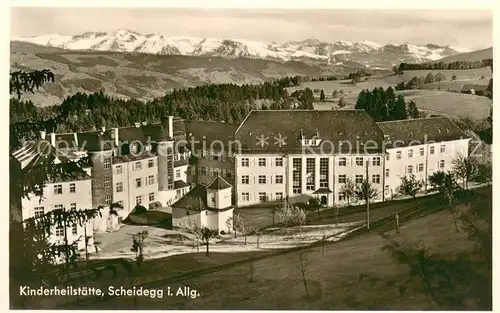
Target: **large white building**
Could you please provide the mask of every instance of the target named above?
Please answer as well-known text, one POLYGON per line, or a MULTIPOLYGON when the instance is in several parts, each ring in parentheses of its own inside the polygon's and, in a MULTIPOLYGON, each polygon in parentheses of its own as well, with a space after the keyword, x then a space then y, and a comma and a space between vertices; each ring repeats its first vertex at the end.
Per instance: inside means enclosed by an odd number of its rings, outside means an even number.
POLYGON ((243 148, 236 155, 236 189, 238 206, 245 206, 267 201, 298 198, 303 195, 318 197, 324 205, 343 205, 347 203, 346 194, 341 190, 348 179, 357 185, 366 179, 379 191, 373 201, 382 201, 392 198, 395 194, 403 176, 413 174, 426 182, 429 175, 438 170, 448 171, 452 169, 452 160, 459 154, 467 156, 469 138, 452 122, 447 118, 442 117, 377 123, 365 112, 361 110, 328 111, 295 110, 289 111, 251 111, 236 132, 235 138, 243 148))

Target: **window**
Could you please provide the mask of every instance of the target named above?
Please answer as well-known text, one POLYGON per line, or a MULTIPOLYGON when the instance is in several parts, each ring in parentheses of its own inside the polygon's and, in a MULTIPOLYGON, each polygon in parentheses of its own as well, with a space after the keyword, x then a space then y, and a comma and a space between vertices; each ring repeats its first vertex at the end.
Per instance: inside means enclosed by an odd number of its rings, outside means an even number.
POLYGON ((181 170, 180 169, 176 169, 175 176, 176 178, 180 178, 181 174, 181 170))
POLYGON ((347 179, 346 180, 346 175, 339 175, 338 178, 338 183, 345 184, 347 179))
POLYGON ((259 184, 266 184, 266 176, 264 175, 259 175, 258 180, 259 184))
POLYGON ((389 169, 386 169, 385 172, 385 177, 389 177, 390 173, 389 169))
POLYGON ((142 202, 142 196, 140 195, 138 196, 136 196, 136 204, 141 204, 142 202))
POLYGON ((112 200, 112 199, 111 195, 106 195, 105 198, 105 204, 107 204, 107 205, 111 204, 112 200))
POLYGON ((423 148, 419 148, 419 154, 420 156, 424 156, 425 149, 423 148))
POLYGON ((441 153, 445 153, 445 149, 446 147, 443 143, 440 147, 440 151, 441 153))
POLYGON ((61 210, 65 208, 64 207, 62 204, 57 204, 59 205, 55 205, 55 209, 57 210, 61 210))
POLYGON ((226 169, 222 169, 222 177, 225 178, 227 177, 227 170, 226 169))
POLYGON ((243 175, 242 178, 242 184, 249 184, 249 175, 243 175))
POLYGON ((117 165, 119 166, 116 166, 116 174, 121 174, 123 170, 122 166, 121 165, 117 165))
POLYGON ((150 168, 154 167, 154 159, 150 159, 149 161, 148 159, 148 167, 150 168))
POLYGON ((381 158, 379 157, 374 157, 372 162, 373 166, 380 166, 381 164, 381 158))
POLYGON ((247 192, 245 192, 241 194, 241 197, 242 201, 247 202, 249 201, 249 193, 247 192))
POLYGON ((261 167, 265 167, 266 165, 266 159, 264 158, 259 158, 258 161, 258 165, 261 167))
POLYGON ((344 201, 346 200, 346 196, 345 192, 339 192, 338 195, 338 200, 340 201, 344 201))
POLYGON ((380 184, 380 175, 372 175, 372 183, 376 184, 380 184))
POLYGON ((142 186, 142 179, 140 178, 136 178, 136 187, 138 188, 142 186))
POLYGON ((396 159, 401 159, 402 156, 402 152, 401 151, 397 151, 396 154, 396 159))
POLYGON ((122 182, 118 182, 117 184, 116 182, 116 186, 115 188, 116 192, 123 192, 123 184, 122 182))
POLYGON ((418 165, 418 172, 423 172, 424 170, 424 163, 423 165, 422 163, 418 165))
POLYGON ((72 233, 73 235, 77 235, 78 233, 78 229, 76 224, 72 226, 72 233))
POLYGON ((266 201, 266 193, 264 192, 259 192, 259 201, 266 201))
POLYGON ((346 166, 347 162, 347 159, 344 157, 340 157, 339 160, 339 166, 346 166))
POLYGON ((389 161, 390 158, 388 153, 385 158, 386 158, 386 161, 389 161))
POLYGON ((74 183, 70 183, 70 193, 76 193, 76 184, 74 183))
POLYGON ((278 167, 282 167, 283 165, 283 158, 279 157, 281 158, 276 158, 275 161, 275 166, 278 167))
POLYGON ((329 159, 327 158, 321 158, 320 161, 319 176, 320 174, 319 183, 321 188, 328 188, 329 186, 329 182, 328 184, 329 178, 329 159))
POLYGON ((244 167, 249 167, 249 158, 242 158, 241 161, 241 166, 244 167))
POLYGON ((121 200, 117 202, 120 206, 123 206, 123 200, 121 200))
POLYGON ((57 227, 56 225, 55 235, 58 236, 64 236, 64 230, 63 225, 58 225, 57 227))
POLYGON ((36 218, 41 216, 44 215, 44 207, 42 206, 40 207, 35 207, 34 210, 34 217, 36 218))
POLYGON ((105 159, 103 165, 105 170, 109 170, 111 167, 111 159, 105 159))
POLYGON ((408 158, 412 158, 413 156, 413 149, 409 149, 408 152, 408 158))
POLYGON ((430 154, 433 155, 435 154, 435 148, 436 147, 432 146, 430 148, 430 154))
POLYGON ((412 174, 413 172, 413 166, 412 165, 408 165, 407 168, 407 174, 412 174))
POLYGON ((179 159, 179 155, 178 154, 174 154, 174 161, 178 161, 179 159))
POLYGON ((355 178, 355 183, 358 184, 363 182, 363 175, 356 175, 355 178))
POLYGON ((278 184, 283 184, 283 175, 276 175, 275 179, 275 183, 278 184))
POLYGON ((201 168, 200 166, 200 175, 207 175, 207 167, 202 166, 201 168))
POLYGON ((190 169, 190 174, 194 176, 195 174, 196 176, 196 168, 193 166, 191 166, 190 169))
POLYGON ((209 172, 210 176, 214 176, 214 169, 213 168, 209 168, 209 172))
POLYGON ((76 210, 76 203, 70 203, 70 210, 76 210))
POLYGON ((155 175, 149 175, 147 179, 148 183, 148 185, 153 185, 155 181, 154 176, 155 175))
POLYGON ((104 179, 104 188, 111 188, 111 178, 109 176, 105 176, 104 179))
POLYGON ((134 164, 134 170, 140 170, 142 167, 142 165, 140 161, 136 162, 134 164))
POLYGON ((306 190, 315 190, 315 158, 307 158, 306 161, 306 190))
POLYGON ((356 165, 359 166, 363 166, 363 158, 361 157, 356 157, 356 165))
POLYGON ((439 163, 439 168, 443 169, 445 166, 445 161, 444 160, 440 160, 439 163))
POLYGON ((275 199, 278 200, 283 200, 283 193, 281 192, 277 192, 275 195, 275 199))
POLYGON ((151 202, 155 200, 155 193, 153 192, 151 193, 149 193, 149 197, 147 198, 149 198, 149 202, 151 202))
POLYGON ((292 169, 293 167, 292 174, 292 190, 294 194, 300 194, 302 191, 302 159, 300 158, 293 158, 292 163, 292 169))
POLYGON ((54 193, 55 195, 62 194, 62 185, 60 184, 56 185, 54 185, 54 193))

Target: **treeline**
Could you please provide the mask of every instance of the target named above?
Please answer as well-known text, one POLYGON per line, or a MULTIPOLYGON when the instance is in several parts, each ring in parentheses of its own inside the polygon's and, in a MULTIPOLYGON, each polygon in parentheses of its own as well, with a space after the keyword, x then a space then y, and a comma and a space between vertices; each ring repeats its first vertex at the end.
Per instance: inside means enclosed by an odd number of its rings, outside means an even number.
POLYGON ((127 126, 139 121, 156 122, 163 116, 172 115, 186 119, 199 120, 208 120, 240 123, 251 109, 312 109, 313 97, 310 89, 295 93, 295 97, 289 96, 286 90, 276 82, 268 82, 258 85, 215 84, 183 89, 175 90, 161 98, 145 102, 134 99, 127 100, 114 98, 102 92, 90 94, 78 93, 63 100, 62 104, 42 109, 37 107, 31 102, 21 102, 11 98, 10 109, 11 124, 40 121, 53 118, 57 124, 56 128, 58 132, 69 131, 80 131, 98 128, 102 126, 111 127, 127 126))
POLYGON ((406 83, 405 82, 401 82, 395 86, 396 90, 402 90, 421 89, 423 88, 425 84, 429 84, 437 82, 440 82, 446 79, 446 76, 441 73, 436 73, 438 74, 434 75, 430 72, 425 76, 427 77, 421 77, 415 76, 406 83))
POLYGON ((355 109, 364 109, 372 117, 377 121, 383 121, 402 120, 410 118, 418 118, 420 115, 415 103, 411 100, 407 105, 402 95, 396 96, 392 87, 388 87, 385 91, 382 87, 375 87, 372 91, 366 90, 362 90, 358 96, 355 109))
POLYGON ((493 67, 493 59, 484 59, 481 61, 458 61, 447 63, 442 62, 432 63, 401 63, 397 69, 400 72, 407 70, 435 70, 442 69, 440 70, 449 69, 473 69, 485 67, 493 67))

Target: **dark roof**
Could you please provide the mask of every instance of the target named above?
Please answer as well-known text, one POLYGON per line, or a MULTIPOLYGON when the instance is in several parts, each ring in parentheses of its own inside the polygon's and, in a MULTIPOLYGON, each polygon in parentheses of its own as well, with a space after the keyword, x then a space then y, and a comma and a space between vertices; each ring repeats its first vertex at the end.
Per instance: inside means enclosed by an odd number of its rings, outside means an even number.
POLYGON ((217 176, 213 181, 208 184, 206 188, 208 189, 219 190, 230 188, 232 188, 232 185, 230 184, 220 176, 217 176))
POLYGON ((101 130, 85 132, 77 133, 78 141, 78 146, 85 150, 92 152, 97 151, 112 150, 114 147, 114 141, 111 136, 111 130, 107 129, 104 133, 101 130))
POLYGON ((177 208, 181 208, 193 210, 198 210, 200 211, 208 209, 207 201, 206 188, 201 185, 197 185, 192 189, 180 199, 171 206, 177 208))
POLYGON ((383 132, 386 137, 386 148, 392 147, 395 145, 402 147, 403 146, 416 145, 431 141, 439 142, 470 138, 470 136, 466 135, 460 128, 447 117, 435 117, 431 118, 425 118, 386 122, 379 122, 377 124, 383 132))
POLYGON ((72 148, 77 148, 78 146, 77 142, 75 142, 75 137, 74 133, 65 133, 63 134, 55 134, 55 147, 59 149, 72 148))
POLYGON ((216 122, 210 121, 184 121, 186 135, 186 139, 189 143, 190 148, 191 137, 193 140, 196 148, 202 148, 204 142, 206 149, 210 148, 210 144, 213 143, 215 144, 211 147, 215 150, 220 150, 226 148, 230 141, 235 141, 235 132, 238 128, 238 124, 216 122), (215 143, 216 141, 221 142, 224 147, 215 143))
POLYGON ((130 143, 134 141, 138 141, 142 143, 146 143, 147 141, 147 137, 144 132, 141 126, 135 127, 137 126, 132 126, 130 127, 126 127, 118 128, 118 137, 120 142, 126 142, 130 143))
POLYGON ((328 188, 324 187, 326 188, 321 188, 317 189, 314 193, 313 191, 313 194, 328 194, 333 192, 328 188))
MULTIPOLYGON (((349 110, 327 111, 305 110, 266 110, 262 111, 251 111, 236 132, 236 139, 241 145, 243 152, 264 152, 284 153, 288 152, 295 153, 302 151, 302 146, 300 142, 301 134, 307 139, 311 139, 318 134, 321 140, 331 142, 323 145, 323 153, 333 153, 344 152, 361 153, 365 152, 363 144, 368 141, 372 142, 366 152, 371 153, 382 151, 383 134, 373 119, 364 110, 349 110), (276 141, 281 137, 287 143, 280 147, 276 141), (267 143, 262 147, 257 138, 265 139, 267 143)), ((312 151, 321 149, 318 147, 310 147, 312 151)))
POLYGON ((188 186, 190 185, 182 180, 177 180, 175 181, 174 182, 174 189, 178 189, 183 188, 188 186))
POLYGON ((134 155, 130 154, 117 156, 113 156, 112 159, 112 163, 115 164, 124 163, 128 162, 141 160, 156 157, 156 153, 150 152, 152 151, 148 151, 145 153, 141 153, 134 155))

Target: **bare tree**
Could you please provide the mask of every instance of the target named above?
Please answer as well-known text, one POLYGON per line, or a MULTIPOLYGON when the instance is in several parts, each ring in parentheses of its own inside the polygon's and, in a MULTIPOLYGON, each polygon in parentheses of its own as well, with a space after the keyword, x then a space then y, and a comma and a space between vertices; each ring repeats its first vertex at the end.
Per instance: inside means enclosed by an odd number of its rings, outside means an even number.
POLYGON ((228 232, 226 233, 230 234, 231 232, 231 230, 233 226, 233 217, 228 217, 225 222, 225 224, 227 228, 228 232))
POLYGON ((288 204, 284 204, 284 205, 279 207, 276 212, 276 213, 280 219, 284 226, 284 232, 286 235, 288 225, 292 217, 292 206, 288 204))
POLYGON ((368 179, 366 179, 356 187, 356 196, 360 199, 364 199, 366 205, 367 223, 367 229, 370 229, 370 218, 369 203, 371 199, 377 197, 378 195, 378 190, 373 187, 372 183, 369 182, 368 179))
POLYGON ((299 254, 299 258, 295 262, 296 267, 297 267, 300 272, 305 292, 307 298, 310 298, 310 295, 307 283, 308 277, 308 271, 309 263, 307 255, 307 251, 303 251, 299 254))
POLYGON ((321 219, 321 215, 320 211, 321 207, 321 202, 319 198, 315 197, 314 197, 309 200, 309 204, 308 202, 310 208, 313 209, 317 210, 318 215, 318 219, 321 219))
POLYGON ((341 193, 344 193, 347 201, 348 206, 350 206, 350 202, 352 198, 356 195, 356 186, 349 177, 348 179, 347 177, 346 183, 343 184, 340 190, 341 193))
POLYGON ((145 240, 148 236, 148 231, 141 231, 143 232, 139 232, 132 237, 133 243, 131 250, 131 251, 136 253, 136 261, 138 266, 141 267, 142 263, 144 259, 143 251, 145 244, 145 240))
POLYGON ((183 228, 185 228, 188 232, 194 236, 193 245, 193 249, 196 248, 198 252, 199 250, 199 242, 201 238, 201 229, 198 225, 197 223, 190 219, 183 223, 183 228))
POLYGON ((459 230, 456 219, 455 208, 453 202, 455 198, 455 190, 457 189, 457 185, 451 173, 446 173, 442 171, 439 171, 429 176, 429 182, 431 186, 431 190, 438 191, 448 204, 453 220, 455 227, 457 233, 459 230))
POLYGON ((203 241, 204 239, 206 246, 206 256, 209 256, 209 242, 211 238, 213 238, 218 235, 218 231, 216 230, 211 229, 207 227, 203 227, 202 229, 201 227, 201 237, 203 241))
POLYGON ((458 154, 456 158, 452 160, 453 168, 453 174, 457 177, 462 180, 463 189, 467 189, 467 185, 470 179, 476 176, 478 171, 478 166, 476 161, 470 157, 466 157, 462 154, 458 154))
POLYGON ((237 235, 237 232, 243 232, 245 226, 245 222, 243 218, 240 214, 237 213, 233 215, 233 221, 234 236, 236 239, 237 235))
POLYGON ((307 220, 306 214, 304 210, 298 207, 294 206, 293 208, 292 206, 292 214, 291 218, 294 225, 298 225, 299 227, 299 236, 302 237, 302 225, 306 224, 307 220))

